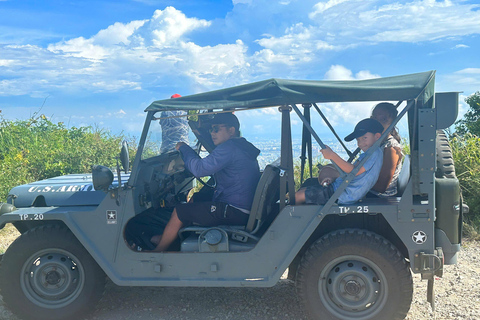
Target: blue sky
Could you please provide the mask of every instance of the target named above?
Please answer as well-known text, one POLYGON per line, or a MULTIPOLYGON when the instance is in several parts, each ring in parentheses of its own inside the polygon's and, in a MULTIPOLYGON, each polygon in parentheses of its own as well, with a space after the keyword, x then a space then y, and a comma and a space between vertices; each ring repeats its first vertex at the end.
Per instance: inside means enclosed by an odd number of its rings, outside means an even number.
MULTIPOLYGON (((314 79, 363 79, 437 70, 436 91, 461 91, 461 113, 465 112, 464 98, 480 89, 480 1, 439 1, 289 0, 237 0, 223 1, 189 0, 176 1, 160 0, 40 1, 0 0, 0 113, 7 119, 26 118, 38 112, 70 126, 94 125, 137 136, 143 126, 144 110, 152 101, 167 98, 174 93, 185 95, 271 78, 314 79)), ((334 104, 325 107, 340 131, 346 133, 359 120, 369 115, 371 105, 334 104)), ((248 131, 250 136, 262 135, 278 124, 279 115, 271 110, 258 112, 248 116, 240 115, 244 134, 248 131)))

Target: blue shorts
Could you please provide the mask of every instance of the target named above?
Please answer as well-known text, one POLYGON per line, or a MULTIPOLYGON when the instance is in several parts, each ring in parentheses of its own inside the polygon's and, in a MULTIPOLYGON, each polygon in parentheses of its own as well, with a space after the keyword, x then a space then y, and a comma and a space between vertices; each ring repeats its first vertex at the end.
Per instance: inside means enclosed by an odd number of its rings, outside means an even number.
POLYGON ((325 187, 320 185, 317 179, 317 184, 312 185, 307 187, 305 190, 305 199, 307 204, 313 204, 324 205, 330 198, 333 194, 334 192, 333 185, 331 184, 325 187))
POLYGON ((246 225, 249 218, 249 215, 234 207, 222 202, 207 201, 205 202, 196 202, 180 204, 175 207, 176 209, 179 220, 186 226, 193 225, 207 226, 230 225, 246 225))

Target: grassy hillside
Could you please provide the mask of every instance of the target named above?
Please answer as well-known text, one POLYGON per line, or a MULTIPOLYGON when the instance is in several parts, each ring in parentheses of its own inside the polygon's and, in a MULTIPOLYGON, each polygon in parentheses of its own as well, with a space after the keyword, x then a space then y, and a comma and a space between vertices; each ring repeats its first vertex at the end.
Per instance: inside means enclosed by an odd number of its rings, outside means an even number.
POLYGON ((104 130, 88 127, 68 128, 62 123, 53 123, 44 116, 40 115, 27 120, 10 121, 0 118, 0 202, 5 202, 9 190, 14 186, 52 177, 73 173, 82 173, 91 172, 90 166, 94 164, 100 164, 113 167, 116 163, 115 158, 120 151, 121 141, 125 138, 121 135, 113 135, 104 130))

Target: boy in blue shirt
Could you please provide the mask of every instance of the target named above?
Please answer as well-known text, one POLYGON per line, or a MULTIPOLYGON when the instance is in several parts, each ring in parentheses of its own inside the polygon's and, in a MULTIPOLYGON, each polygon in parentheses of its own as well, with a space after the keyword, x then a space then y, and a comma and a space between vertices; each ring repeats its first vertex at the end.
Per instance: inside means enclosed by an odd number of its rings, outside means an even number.
MULTIPOLYGON (((354 131, 345 138, 347 142, 356 139, 358 146, 363 152, 357 160, 353 164, 344 160, 337 154, 327 146, 326 148, 321 150, 324 158, 332 161, 341 169, 348 174, 352 171, 355 167, 366 155, 367 150, 379 139, 383 131, 383 126, 376 120, 369 118, 361 121, 356 125, 354 131)), ((355 202, 364 197, 367 193, 375 184, 379 176, 383 161, 383 153, 380 148, 376 148, 372 155, 364 164, 338 199, 338 203, 343 204, 350 204, 355 202)), ((319 184, 300 189, 295 195, 297 204, 306 203, 324 205, 343 182, 343 178, 337 178, 333 183, 327 186, 323 186, 319 184)))

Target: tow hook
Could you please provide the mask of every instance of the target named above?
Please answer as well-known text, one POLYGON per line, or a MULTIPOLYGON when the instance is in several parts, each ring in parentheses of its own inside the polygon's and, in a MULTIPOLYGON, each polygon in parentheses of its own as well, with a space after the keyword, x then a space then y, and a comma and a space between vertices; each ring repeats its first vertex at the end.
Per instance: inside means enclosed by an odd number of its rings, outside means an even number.
POLYGON ((414 267, 416 273, 421 273, 422 280, 428 280, 427 289, 427 300, 430 304, 433 312, 435 309, 435 301, 434 284, 435 276, 442 277, 443 275, 444 257, 442 248, 438 247, 435 251, 434 249, 434 254, 427 254, 423 252, 416 253, 414 257, 414 267))

